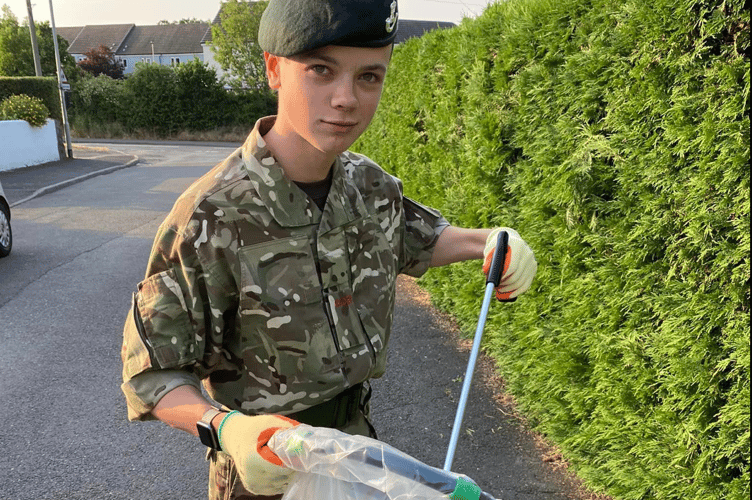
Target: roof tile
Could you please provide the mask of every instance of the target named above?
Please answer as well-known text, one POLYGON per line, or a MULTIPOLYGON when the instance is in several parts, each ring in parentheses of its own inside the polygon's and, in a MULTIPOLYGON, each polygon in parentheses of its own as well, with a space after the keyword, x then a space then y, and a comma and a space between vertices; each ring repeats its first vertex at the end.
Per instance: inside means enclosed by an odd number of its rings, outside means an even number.
POLYGON ((104 45, 114 52, 117 50, 122 42, 128 34, 135 26, 134 24, 122 24, 120 25, 88 25, 83 28, 69 46, 69 53, 74 54, 83 54, 102 45, 104 45))
POLYGON ((137 26, 133 28, 116 53, 118 55, 131 55, 152 54, 152 49, 151 43, 154 42, 154 52, 161 54, 176 54, 199 53, 203 51, 201 41, 209 27, 208 23, 190 23, 186 24, 157 25, 153 26, 137 26))

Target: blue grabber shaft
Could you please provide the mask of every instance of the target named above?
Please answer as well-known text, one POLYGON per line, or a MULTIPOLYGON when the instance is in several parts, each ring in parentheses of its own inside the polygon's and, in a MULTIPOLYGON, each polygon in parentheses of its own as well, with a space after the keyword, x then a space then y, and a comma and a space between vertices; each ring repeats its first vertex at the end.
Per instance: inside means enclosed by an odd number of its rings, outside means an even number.
MULTIPOLYGON (((459 404, 454 423, 453 430, 444 466, 444 471, 451 471, 461 429, 475 368, 481 347, 483 332, 491 301, 494 295, 495 288, 499 285, 507 252, 509 234, 505 231, 500 231, 498 238, 495 252, 487 279, 484 298, 475 335, 474 342, 465 377, 459 404)), ((510 302, 515 300, 511 298, 510 302)))

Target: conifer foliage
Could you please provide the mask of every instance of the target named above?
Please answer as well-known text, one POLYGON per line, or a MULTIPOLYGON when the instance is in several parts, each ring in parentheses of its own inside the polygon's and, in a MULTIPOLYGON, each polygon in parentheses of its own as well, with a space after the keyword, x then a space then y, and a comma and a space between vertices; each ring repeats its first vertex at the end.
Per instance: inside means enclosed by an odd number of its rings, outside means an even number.
MULTIPOLYGON (((396 49, 380 108, 368 132, 352 149, 369 155, 405 182, 407 194, 442 211, 453 224, 469 227, 514 226, 535 250, 540 269, 532 291, 512 305, 500 304, 492 308, 486 344, 529 420, 561 447, 578 473, 591 485, 620 499, 748 499, 750 494, 750 111, 749 8, 743 1, 653 0, 509 0, 492 5, 482 16, 450 30, 438 30, 396 49)), ((476 263, 432 270, 424 280, 437 304, 452 313, 469 333, 475 328, 484 280, 476 263)))

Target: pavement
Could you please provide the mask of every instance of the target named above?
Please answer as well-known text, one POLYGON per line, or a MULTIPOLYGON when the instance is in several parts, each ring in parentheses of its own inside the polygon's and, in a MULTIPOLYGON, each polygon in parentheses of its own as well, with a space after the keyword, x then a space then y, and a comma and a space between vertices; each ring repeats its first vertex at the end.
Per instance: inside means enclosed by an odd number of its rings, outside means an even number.
POLYGON ((12 208, 35 198, 96 176, 105 174, 135 165, 140 159, 136 156, 127 154, 119 151, 102 147, 96 147, 73 144, 73 158, 6 171, 0 171, 0 181, 12 208))

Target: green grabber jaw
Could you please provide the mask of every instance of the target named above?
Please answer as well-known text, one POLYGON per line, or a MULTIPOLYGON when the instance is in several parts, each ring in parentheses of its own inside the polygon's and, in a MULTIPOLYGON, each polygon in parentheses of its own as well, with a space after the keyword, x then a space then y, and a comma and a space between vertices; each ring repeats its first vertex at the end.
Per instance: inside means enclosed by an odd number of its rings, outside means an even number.
POLYGON ((292 436, 290 438, 286 444, 287 450, 290 456, 299 457, 303 455, 304 450, 303 448, 305 439, 313 434, 311 430, 303 432, 298 431, 292 436))
POLYGON ((480 500, 481 498, 482 491, 480 487, 472 481, 464 477, 458 477, 455 489, 449 497, 452 500, 480 500))

